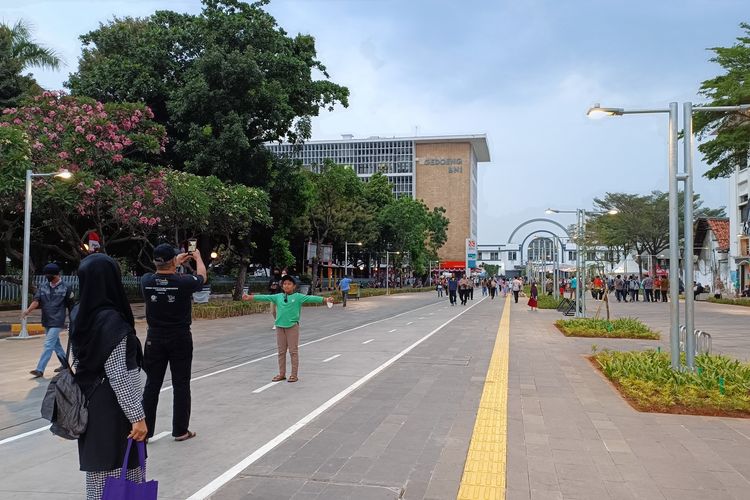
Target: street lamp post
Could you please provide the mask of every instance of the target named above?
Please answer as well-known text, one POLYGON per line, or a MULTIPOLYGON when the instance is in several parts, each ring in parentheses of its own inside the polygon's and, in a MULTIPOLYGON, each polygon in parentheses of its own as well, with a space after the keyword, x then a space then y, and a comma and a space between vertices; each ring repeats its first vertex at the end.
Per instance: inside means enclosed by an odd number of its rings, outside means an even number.
POLYGON ((344 276, 348 276, 348 246, 351 245, 362 246, 363 242, 352 242, 354 243, 345 242, 345 251, 344 272, 344 276))
POLYGON ((392 254, 397 255, 401 253, 400 251, 394 252, 386 251, 386 295, 389 295, 389 255, 392 254))
POLYGON ((432 264, 435 263, 439 265, 440 260, 428 260, 428 286, 432 285, 431 275, 432 269, 432 264))
MULTIPOLYGON (((30 269, 30 237, 31 223, 32 201, 32 179, 35 177, 55 177, 63 179, 68 179, 72 177, 71 173, 65 169, 52 173, 35 173, 31 170, 27 168, 25 180, 25 201, 24 224, 23 259, 23 266, 21 306, 23 312, 28 308, 29 275, 30 269)), ((27 317, 23 316, 21 322, 21 328, 18 336, 10 338, 25 339, 30 338, 27 328, 27 317)))
POLYGON ((639 109, 627 110, 620 108, 605 108, 596 104, 588 110, 587 115, 592 118, 597 118, 605 116, 621 116, 627 114, 668 114, 668 162, 669 184, 669 234, 670 256, 669 278, 670 284, 670 337, 671 365, 673 369, 678 370, 680 366, 679 341, 679 220, 678 193, 678 102, 671 102, 668 108, 652 109, 639 109))

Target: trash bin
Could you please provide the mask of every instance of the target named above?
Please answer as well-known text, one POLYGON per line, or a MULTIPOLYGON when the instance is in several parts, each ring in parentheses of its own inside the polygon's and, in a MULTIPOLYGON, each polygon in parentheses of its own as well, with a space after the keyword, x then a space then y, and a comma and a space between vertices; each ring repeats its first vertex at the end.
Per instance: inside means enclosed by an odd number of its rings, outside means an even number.
POLYGON ((193 299, 194 303, 208 303, 210 297, 211 289, 210 285, 208 285, 203 287, 201 291, 193 293, 193 299))

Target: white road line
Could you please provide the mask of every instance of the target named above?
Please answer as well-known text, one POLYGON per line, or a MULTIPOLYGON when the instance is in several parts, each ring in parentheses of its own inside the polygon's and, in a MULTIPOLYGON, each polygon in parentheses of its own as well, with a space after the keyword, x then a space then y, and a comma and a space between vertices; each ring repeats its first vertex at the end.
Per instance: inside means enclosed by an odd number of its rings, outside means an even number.
POLYGON ((389 333, 391 333, 397 331, 397 329, 393 329, 388 332, 389 333))
POLYGON ((279 383, 279 381, 275 382, 271 382, 259 388, 252 391, 254 394, 260 393, 269 388, 279 383))
POLYGON ((328 362, 341 356, 341 354, 337 354, 335 355, 330 357, 322 361, 324 363, 328 362))
MULTIPOLYGON (((440 304, 438 302, 425 305, 410 311, 406 311, 402 313, 368 323, 332 334, 328 336, 301 344, 299 347, 302 347, 335 337, 339 335, 363 328, 408 314, 413 314, 415 311, 440 304)), ((276 357, 277 353, 267 355, 257 358, 232 366, 190 379, 193 382, 203 379, 229 371, 270 358, 276 357)), ((50 425, 49 425, 24 433, 6 438, 0 441, 0 445, 24 438, 43 431, 49 429, 50 425)), ((164 392, 172 389, 172 385, 161 388, 160 392, 164 392)))
POLYGON ((367 344, 374 341, 376 339, 370 339, 368 340, 361 343, 363 344, 367 344))
POLYGON ((37 433, 47 430, 52 426, 48 425, 43 427, 24 433, 14 436, 0 440, 0 445, 12 442, 37 433))
POLYGON ((186 500, 203 500, 207 498, 249 466, 261 458, 266 454, 335 404, 376 376, 419 345, 456 319, 483 301, 483 299, 465 309, 384 363, 379 366, 327 401, 258 449, 195 493, 186 500))
POLYGON ((171 434, 169 431, 165 431, 156 435, 151 438, 149 438, 149 444, 150 444, 162 438, 170 435, 171 434))
POLYGON ((406 324, 407 326, 413 324, 413 321, 409 322, 406 324))

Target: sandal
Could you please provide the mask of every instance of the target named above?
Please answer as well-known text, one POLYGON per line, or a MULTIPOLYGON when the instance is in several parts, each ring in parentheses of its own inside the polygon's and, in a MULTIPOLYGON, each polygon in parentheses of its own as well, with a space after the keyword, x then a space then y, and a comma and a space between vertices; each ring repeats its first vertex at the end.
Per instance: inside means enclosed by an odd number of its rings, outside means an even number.
POLYGON ((298 377, 294 375, 293 375, 289 377, 288 381, 289 383, 293 383, 298 381, 298 377))
POLYGON ((272 382, 277 382, 282 381, 286 379, 286 377, 282 375, 277 375, 272 378, 272 382))
POLYGON ((187 432, 187 433, 181 436, 177 437, 174 438, 175 441, 180 442, 188 440, 194 437, 196 437, 196 432, 190 431, 187 432))

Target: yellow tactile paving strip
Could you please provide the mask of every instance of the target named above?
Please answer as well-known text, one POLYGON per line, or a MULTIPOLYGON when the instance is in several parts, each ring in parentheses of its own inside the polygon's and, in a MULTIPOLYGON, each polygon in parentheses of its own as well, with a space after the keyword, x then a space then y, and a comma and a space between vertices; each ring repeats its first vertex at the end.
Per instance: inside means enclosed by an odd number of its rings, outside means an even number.
POLYGON ((458 495, 458 500, 504 500, 506 485, 507 413, 510 313, 510 300, 506 299, 481 399, 458 495))

